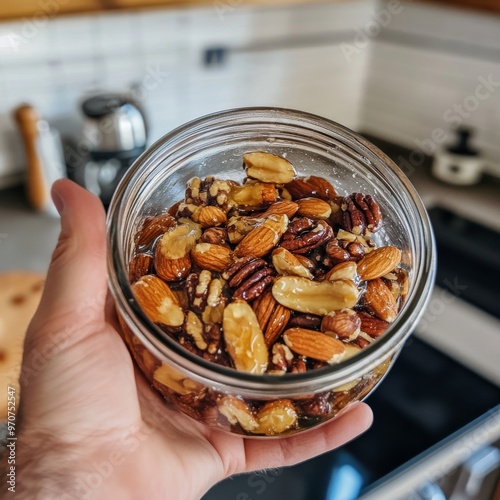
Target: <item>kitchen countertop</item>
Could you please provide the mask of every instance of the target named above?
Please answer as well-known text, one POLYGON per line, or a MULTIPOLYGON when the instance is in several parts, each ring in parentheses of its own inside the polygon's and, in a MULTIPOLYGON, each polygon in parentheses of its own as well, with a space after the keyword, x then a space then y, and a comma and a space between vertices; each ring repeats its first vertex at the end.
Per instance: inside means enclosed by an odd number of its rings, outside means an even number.
POLYGON ((31 209, 24 195, 24 190, 20 187, 0 191, 0 271, 5 271, 19 269, 24 269, 42 272, 46 272, 50 261, 51 255, 58 238, 60 227, 60 219, 44 214, 38 214, 31 209))
POLYGON ((465 218, 489 227, 500 232, 500 180, 486 175, 481 183, 471 186, 454 186, 435 179, 431 174, 432 158, 427 157, 420 167, 413 168, 408 166, 411 151, 379 139, 367 136, 376 145, 398 164, 405 172, 417 190, 427 208, 438 206, 445 208, 465 218))

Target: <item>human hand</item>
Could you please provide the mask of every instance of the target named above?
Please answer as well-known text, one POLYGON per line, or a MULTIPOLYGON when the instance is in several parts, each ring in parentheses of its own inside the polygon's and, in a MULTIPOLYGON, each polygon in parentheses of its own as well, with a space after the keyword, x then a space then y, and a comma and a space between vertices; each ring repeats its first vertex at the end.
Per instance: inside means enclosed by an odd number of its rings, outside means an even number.
POLYGON ((215 483, 232 474, 294 464, 340 446, 368 428, 372 420, 371 410, 361 402, 332 422, 303 434, 282 439, 251 440, 211 429, 166 406, 161 398, 135 370, 130 355, 118 333, 113 304, 107 300, 104 211, 98 199, 70 181, 62 180, 53 185, 53 198, 61 214, 61 235, 51 263, 42 300, 27 332, 21 380, 21 403, 18 433, 16 492, 20 498, 67 499, 198 499, 215 483))

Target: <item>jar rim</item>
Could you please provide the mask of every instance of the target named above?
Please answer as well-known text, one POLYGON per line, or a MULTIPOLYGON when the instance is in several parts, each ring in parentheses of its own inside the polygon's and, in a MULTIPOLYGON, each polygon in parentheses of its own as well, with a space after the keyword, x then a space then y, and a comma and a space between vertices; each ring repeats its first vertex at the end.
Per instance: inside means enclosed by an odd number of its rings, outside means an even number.
POLYGON ((134 334, 153 352, 174 365, 192 378, 251 392, 290 395, 304 388, 312 393, 323 388, 325 384, 339 385, 358 377, 360 371, 366 372, 374 368, 390 356, 405 341, 422 315, 429 300, 435 276, 436 260, 435 242, 429 218, 421 199, 405 174, 385 153, 359 134, 329 119, 302 111, 272 107, 249 107, 229 109, 203 116, 178 127, 155 142, 128 170, 118 186, 110 206, 107 223, 108 255, 108 276, 110 288, 118 307, 136 321, 126 321, 134 334), (279 377, 267 374, 261 375, 246 373, 208 361, 188 351, 167 335, 146 316, 135 300, 130 285, 119 232, 122 202, 130 195, 128 189, 143 167, 154 161, 158 154, 167 148, 175 149, 186 140, 199 140, 203 133, 229 121, 241 124, 248 122, 257 123, 264 119, 269 123, 285 126, 290 120, 296 126, 333 138, 345 140, 349 147, 362 154, 366 160, 387 170, 418 214, 419 228, 418 246, 415 258, 419 260, 418 275, 413 277, 409 299, 396 319, 382 336, 353 357, 338 364, 297 374, 285 374, 279 377))

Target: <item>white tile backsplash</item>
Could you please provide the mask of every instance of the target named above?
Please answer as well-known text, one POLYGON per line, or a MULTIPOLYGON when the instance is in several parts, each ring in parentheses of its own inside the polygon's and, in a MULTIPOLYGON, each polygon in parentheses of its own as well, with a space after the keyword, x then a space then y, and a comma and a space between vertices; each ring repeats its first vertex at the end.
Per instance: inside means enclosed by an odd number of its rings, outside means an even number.
MULTIPOLYGON (((354 30, 358 23, 369 19, 376 0, 347 1, 341 2, 262 8, 237 6, 221 18, 215 8, 167 9, 66 17, 50 21, 31 38, 23 38, 18 50, 0 48, 0 88, 4 90, 0 98, 0 121, 13 133, 12 108, 25 101, 36 105, 45 118, 57 125, 64 124, 64 132, 79 130, 76 125, 66 125, 77 113, 82 97, 96 90, 126 91, 133 87, 138 89, 150 126, 150 142, 182 123, 206 113, 233 107, 265 105, 294 107, 326 115, 355 128, 359 126, 361 94, 365 68, 362 59, 349 66, 338 47, 335 36, 354 30), (228 50, 226 63, 218 66, 204 66, 204 53, 209 48, 223 48, 228 50)), ((7 153, 8 143, 0 144, 0 185, 3 173, 23 172, 24 160, 18 149, 7 153)), ((0 32, 23 34, 23 22, 0 24, 0 32)))
MULTIPOLYGON (((405 4, 401 13, 393 16, 389 25, 350 61, 344 55, 341 43, 353 43, 356 35, 385 5, 376 0, 347 0, 330 3, 259 8, 236 6, 221 17, 215 8, 164 9, 66 17, 52 20, 33 34, 26 31, 26 22, 0 23, 0 187, 6 175, 24 171, 24 160, 18 142, 11 140, 16 134, 10 111, 25 100, 36 105, 44 116, 71 136, 78 133, 78 107, 83 97, 97 90, 127 91, 135 87, 148 116, 151 142, 178 125, 204 114, 231 107, 264 105, 297 108, 323 115, 354 129, 363 130, 413 147, 415 139, 428 137, 434 128, 443 125, 443 112, 473 92, 479 75, 500 74, 500 62, 494 58, 500 49, 500 20, 496 17, 421 4, 405 4), (217 48, 226 50, 224 64, 209 66, 204 65, 205 50, 217 48), (443 44, 442 50, 433 50, 435 40, 443 44)), ((465 122, 478 128, 478 145, 486 149, 491 158, 500 157, 500 88, 465 122)))
POLYGON ((500 55, 500 17, 463 10, 437 7, 431 5, 406 3, 402 12, 394 17, 384 32, 372 44, 361 116, 363 130, 418 150, 418 144, 432 137, 432 132, 437 128, 443 129, 452 138, 455 125, 472 126, 475 130, 474 143, 482 152, 491 164, 500 164, 500 55), (481 78, 491 79, 498 84, 483 101, 476 101, 475 94, 481 78))

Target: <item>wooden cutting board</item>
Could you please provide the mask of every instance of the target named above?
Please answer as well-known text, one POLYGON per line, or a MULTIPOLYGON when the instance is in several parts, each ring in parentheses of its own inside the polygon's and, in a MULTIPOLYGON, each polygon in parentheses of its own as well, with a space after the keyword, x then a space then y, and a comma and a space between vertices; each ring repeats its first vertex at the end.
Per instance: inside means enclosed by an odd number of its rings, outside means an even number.
POLYGON ((6 420, 7 414, 7 391, 9 386, 16 388, 16 413, 19 405, 19 379, 22 357, 25 332, 38 306, 42 293, 44 281, 44 275, 29 271, 14 271, 0 274, 0 420, 6 420))

